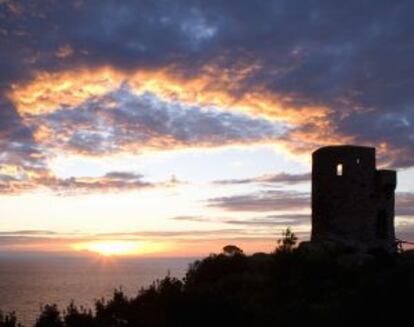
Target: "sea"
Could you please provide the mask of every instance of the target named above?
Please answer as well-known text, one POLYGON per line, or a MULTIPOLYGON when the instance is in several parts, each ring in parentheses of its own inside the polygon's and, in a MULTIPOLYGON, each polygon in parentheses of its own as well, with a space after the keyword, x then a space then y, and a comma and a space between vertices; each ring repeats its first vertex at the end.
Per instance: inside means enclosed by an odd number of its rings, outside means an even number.
POLYGON ((128 296, 135 296, 141 288, 147 287, 154 281, 168 275, 179 278, 183 278, 190 264, 198 258, 139 258, 71 257, 0 257, 0 310, 4 312, 15 312, 19 321, 27 327, 33 326, 42 306, 46 304, 57 304, 60 309, 64 309, 72 300, 77 305, 93 309, 94 302, 98 299, 111 297, 115 289, 121 289, 128 296))

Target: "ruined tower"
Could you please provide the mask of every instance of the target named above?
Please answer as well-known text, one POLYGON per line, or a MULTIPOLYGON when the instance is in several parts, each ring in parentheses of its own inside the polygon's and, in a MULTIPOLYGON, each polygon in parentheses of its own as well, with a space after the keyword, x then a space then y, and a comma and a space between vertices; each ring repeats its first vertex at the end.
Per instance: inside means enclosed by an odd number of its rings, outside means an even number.
POLYGON ((312 156, 312 233, 311 242, 328 241, 338 242, 347 246, 360 249, 383 248, 393 251, 395 247, 394 216, 394 192, 396 185, 396 172, 392 170, 377 170, 375 148, 349 145, 323 147, 315 151, 312 156))

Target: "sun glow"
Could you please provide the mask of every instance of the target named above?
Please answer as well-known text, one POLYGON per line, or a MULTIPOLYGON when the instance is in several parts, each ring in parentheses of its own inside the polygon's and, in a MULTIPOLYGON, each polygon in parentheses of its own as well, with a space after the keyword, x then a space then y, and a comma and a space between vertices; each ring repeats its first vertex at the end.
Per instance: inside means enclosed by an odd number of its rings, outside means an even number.
POLYGON ((152 252, 153 249, 147 245, 141 242, 129 241, 108 241, 96 241, 74 244, 72 249, 79 251, 87 251, 95 253, 104 256, 126 256, 137 255, 152 252))

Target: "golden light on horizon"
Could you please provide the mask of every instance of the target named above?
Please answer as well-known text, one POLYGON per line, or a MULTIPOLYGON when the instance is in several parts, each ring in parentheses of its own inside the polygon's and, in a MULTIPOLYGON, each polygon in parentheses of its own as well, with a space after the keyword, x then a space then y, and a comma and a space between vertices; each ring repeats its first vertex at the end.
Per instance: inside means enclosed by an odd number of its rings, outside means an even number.
POLYGON ((77 251, 86 251, 94 253, 103 256, 130 256, 146 254, 159 251, 161 246, 156 246, 149 244, 145 242, 131 241, 109 240, 97 240, 99 241, 94 241, 78 243, 72 245, 72 248, 77 251))

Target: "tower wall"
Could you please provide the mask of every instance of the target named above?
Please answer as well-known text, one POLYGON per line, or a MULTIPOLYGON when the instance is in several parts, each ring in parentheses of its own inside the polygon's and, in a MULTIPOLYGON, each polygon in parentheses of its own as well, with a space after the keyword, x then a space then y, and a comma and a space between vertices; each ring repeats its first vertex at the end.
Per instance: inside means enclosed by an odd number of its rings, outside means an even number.
POLYGON ((395 171, 376 171, 375 148, 355 146, 331 146, 318 149, 312 156, 312 241, 330 240, 358 246, 374 247, 384 245, 388 245, 394 242, 394 205, 395 171))
POLYGON ((397 179, 396 176, 396 172, 391 170, 378 170, 377 173, 378 206, 377 209, 377 237, 382 240, 395 239, 394 217, 395 199, 395 191, 397 179))

